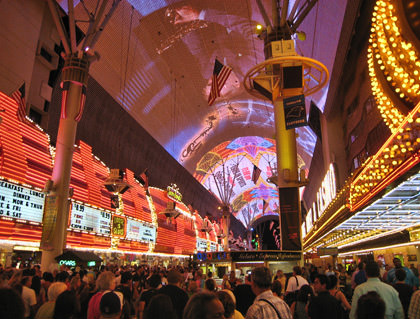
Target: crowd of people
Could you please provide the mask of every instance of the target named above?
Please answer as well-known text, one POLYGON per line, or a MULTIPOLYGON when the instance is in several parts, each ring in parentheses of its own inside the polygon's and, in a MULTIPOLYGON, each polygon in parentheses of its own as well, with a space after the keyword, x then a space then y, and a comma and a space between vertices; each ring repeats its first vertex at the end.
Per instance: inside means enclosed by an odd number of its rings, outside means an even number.
POLYGON ((241 280, 236 278, 234 270, 224 276, 221 285, 217 285, 212 273, 203 274, 202 270, 182 266, 168 267, 151 267, 147 265, 128 267, 110 266, 97 269, 85 269, 62 267, 59 271, 49 272, 42 272, 39 266, 23 269, 8 268, 4 269, 0 266, 0 317, 6 319, 97 319, 104 318, 127 319, 201 319, 212 318, 255 319, 259 318, 306 319, 330 318, 335 319, 347 319, 420 318, 419 273, 414 269, 403 267, 397 257, 392 268, 385 268, 373 261, 352 265, 346 269, 340 265, 335 269, 330 265, 325 270, 309 264, 305 267, 294 266, 292 274, 284 274, 282 270, 278 270, 274 277, 267 267, 256 267, 241 280))

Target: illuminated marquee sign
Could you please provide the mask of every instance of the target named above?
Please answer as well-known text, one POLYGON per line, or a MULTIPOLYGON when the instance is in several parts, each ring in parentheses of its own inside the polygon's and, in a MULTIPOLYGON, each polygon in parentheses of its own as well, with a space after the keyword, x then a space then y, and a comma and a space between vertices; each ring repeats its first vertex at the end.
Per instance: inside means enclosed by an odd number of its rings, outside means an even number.
POLYGON ((206 240, 199 238, 197 240, 197 251, 207 251, 207 240, 206 240))
POLYGON ((76 266, 76 261, 74 260, 60 260, 59 263, 59 265, 64 265, 72 267, 70 266, 76 266))
POLYGON ((125 237, 126 233, 126 225, 127 221, 125 217, 121 216, 114 215, 113 217, 112 215, 112 225, 111 232, 112 230, 112 235, 118 237, 125 237))
POLYGON ((176 201, 181 202, 182 200, 182 195, 179 190, 177 186, 178 185, 173 184, 167 187, 167 194, 168 198, 172 199, 176 201))
POLYGON ((307 234, 311 229, 315 221, 319 218, 331 202, 336 196, 337 193, 336 184, 335 170, 333 164, 330 164, 329 169, 326 174, 320 188, 317 193, 316 198, 316 202, 313 203, 313 207, 309 209, 306 218, 306 226, 307 234))
POLYGON ((0 216, 7 217, 40 223, 42 222, 44 203, 45 194, 28 188, 1 180, 0 183, 0 216))
POLYGON ((70 223, 70 228, 78 230, 82 230, 96 233, 106 235, 110 235, 111 231, 111 213, 95 208, 85 205, 73 202, 72 205, 70 223))
POLYGON ((127 233, 126 238, 130 240, 135 240, 151 242, 156 242, 156 228, 147 224, 143 222, 130 219, 127 219, 127 233))

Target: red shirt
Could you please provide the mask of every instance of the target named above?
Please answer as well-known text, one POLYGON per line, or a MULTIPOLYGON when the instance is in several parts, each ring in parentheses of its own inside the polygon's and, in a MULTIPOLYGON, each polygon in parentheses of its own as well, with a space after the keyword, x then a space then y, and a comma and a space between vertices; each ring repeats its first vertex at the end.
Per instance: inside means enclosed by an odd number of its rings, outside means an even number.
POLYGON ((103 292, 97 292, 90 300, 88 306, 88 314, 87 319, 100 319, 101 314, 100 309, 100 303, 103 292))

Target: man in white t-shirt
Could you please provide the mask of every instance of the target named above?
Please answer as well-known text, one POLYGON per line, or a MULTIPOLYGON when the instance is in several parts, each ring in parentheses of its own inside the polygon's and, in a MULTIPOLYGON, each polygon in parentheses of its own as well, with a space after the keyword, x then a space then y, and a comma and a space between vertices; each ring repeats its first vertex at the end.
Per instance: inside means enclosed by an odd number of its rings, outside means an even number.
POLYGON ((304 285, 308 285, 308 281, 304 278, 301 276, 302 272, 301 267, 297 266, 296 266, 294 267, 293 268, 293 274, 294 275, 289 278, 286 291, 286 295, 291 292, 297 291, 298 290, 304 285))
POLYGON ((37 303, 35 291, 28 287, 31 287, 32 283, 32 277, 28 276, 27 277, 23 277, 22 282, 22 298, 24 302, 25 308, 25 315, 24 313, 25 318, 29 318, 32 316, 30 315, 34 313, 34 307, 37 303))

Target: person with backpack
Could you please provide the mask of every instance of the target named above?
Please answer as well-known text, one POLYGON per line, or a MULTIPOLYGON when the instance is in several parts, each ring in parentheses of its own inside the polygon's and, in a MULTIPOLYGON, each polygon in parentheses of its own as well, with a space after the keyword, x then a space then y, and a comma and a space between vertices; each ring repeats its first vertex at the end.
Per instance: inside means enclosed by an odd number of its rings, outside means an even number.
POLYGON ((297 295, 300 288, 304 285, 309 285, 308 281, 304 278, 300 275, 302 275, 302 271, 300 267, 299 266, 295 266, 294 268, 293 266, 293 275, 289 278, 285 294, 285 300, 288 305, 291 306, 291 304, 297 300, 297 295))

